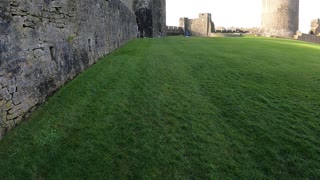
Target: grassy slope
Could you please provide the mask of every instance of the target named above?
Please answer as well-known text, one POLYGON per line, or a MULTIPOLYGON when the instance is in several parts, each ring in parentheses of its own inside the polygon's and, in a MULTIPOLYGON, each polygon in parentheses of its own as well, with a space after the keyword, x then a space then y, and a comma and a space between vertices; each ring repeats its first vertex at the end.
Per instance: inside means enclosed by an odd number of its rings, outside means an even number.
POLYGON ((157 178, 240 178, 303 177, 315 178, 320 176, 320 46, 285 40, 261 38, 223 38, 205 39, 167 38, 165 39, 141 39, 135 40, 90 68, 52 97, 33 114, 29 121, 23 123, 0 142, 0 169, 1 179, 20 178, 73 178, 157 178))

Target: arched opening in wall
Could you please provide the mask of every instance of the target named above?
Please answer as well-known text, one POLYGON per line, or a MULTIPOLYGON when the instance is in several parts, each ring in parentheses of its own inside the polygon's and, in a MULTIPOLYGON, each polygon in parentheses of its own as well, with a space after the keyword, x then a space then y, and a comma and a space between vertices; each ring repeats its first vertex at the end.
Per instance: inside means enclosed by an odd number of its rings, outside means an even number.
POLYGON ((142 9, 138 9, 135 13, 138 27, 138 37, 140 38, 149 37, 153 37, 153 21, 152 10, 145 8, 140 8, 142 9))
POLYGON ((310 35, 314 35, 315 33, 315 32, 311 30, 309 33, 310 35))

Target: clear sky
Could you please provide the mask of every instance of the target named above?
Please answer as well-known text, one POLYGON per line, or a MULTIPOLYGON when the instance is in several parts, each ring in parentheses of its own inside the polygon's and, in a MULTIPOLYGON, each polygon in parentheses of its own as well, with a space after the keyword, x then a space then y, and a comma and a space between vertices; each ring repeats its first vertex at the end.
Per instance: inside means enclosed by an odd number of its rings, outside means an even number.
MULTIPOLYGON (((197 18, 199 13, 212 13, 212 18, 216 26, 231 27, 231 26, 240 27, 260 27, 261 21, 261 0, 195 0, 166 0, 167 6, 167 25, 178 26, 180 17, 197 18)), ((320 0, 300 0, 300 31, 307 33, 310 28, 310 24, 312 19, 320 18, 320 0)))

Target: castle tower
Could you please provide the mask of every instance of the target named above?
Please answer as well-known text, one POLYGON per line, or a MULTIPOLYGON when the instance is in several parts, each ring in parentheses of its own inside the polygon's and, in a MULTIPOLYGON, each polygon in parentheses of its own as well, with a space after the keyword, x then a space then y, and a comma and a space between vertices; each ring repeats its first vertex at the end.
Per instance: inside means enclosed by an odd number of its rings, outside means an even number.
POLYGON ((134 0, 133 4, 133 8, 137 17, 137 21, 139 34, 139 37, 162 37, 166 35, 166 0, 134 0))
POLYGON ((162 37, 166 35, 166 0, 153 0, 153 37, 162 37))
POLYGON ((293 38, 294 34, 295 34, 299 27, 299 0, 262 0, 262 21, 260 33, 265 36, 283 37, 288 38, 293 38))

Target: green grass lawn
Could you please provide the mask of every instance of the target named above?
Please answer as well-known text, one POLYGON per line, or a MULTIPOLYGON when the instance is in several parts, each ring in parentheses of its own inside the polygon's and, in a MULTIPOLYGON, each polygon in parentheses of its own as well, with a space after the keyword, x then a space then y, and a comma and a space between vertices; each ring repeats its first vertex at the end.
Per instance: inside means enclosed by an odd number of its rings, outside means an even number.
POLYGON ((176 179, 259 178, 306 178, 315 179, 320 178, 320 46, 296 41, 275 39, 247 37, 243 38, 185 38, 172 37, 161 39, 135 39, 119 50, 102 60, 64 87, 35 111, 29 119, 21 124, 6 136, 0 143, 0 179, 124 179, 176 179))

